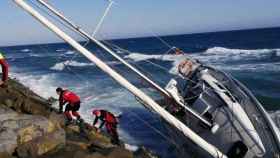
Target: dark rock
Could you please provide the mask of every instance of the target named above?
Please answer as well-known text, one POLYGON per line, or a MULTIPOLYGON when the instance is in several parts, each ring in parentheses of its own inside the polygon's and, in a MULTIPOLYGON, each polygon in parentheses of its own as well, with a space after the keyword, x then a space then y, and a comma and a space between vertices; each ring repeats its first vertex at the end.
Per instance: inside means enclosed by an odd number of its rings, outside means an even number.
POLYGON ((52 133, 49 133, 37 138, 30 141, 26 143, 19 145, 16 150, 20 158, 35 158, 46 153, 50 152, 54 152, 54 153, 65 146, 65 131, 62 129, 58 130, 57 130, 52 133))
POLYGON ((52 108, 50 104, 57 100, 53 98, 47 100, 37 95, 21 84, 15 81, 10 79, 5 88, 0 88, 0 158, 12 158, 10 155, 14 154, 22 158, 31 158, 35 157, 42 158, 131 158, 135 157, 140 158, 152 158, 150 155, 148 150, 141 150, 134 154, 123 147, 119 147, 112 144, 110 138, 102 133, 98 133, 95 128, 89 124, 82 122, 65 126, 65 118, 63 114, 58 114, 56 109, 52 108))

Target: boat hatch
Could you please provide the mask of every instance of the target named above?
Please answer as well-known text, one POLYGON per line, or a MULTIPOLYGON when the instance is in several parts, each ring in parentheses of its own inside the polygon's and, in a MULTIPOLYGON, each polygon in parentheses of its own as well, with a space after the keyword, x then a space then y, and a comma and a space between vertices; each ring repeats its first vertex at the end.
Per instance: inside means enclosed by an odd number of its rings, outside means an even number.
POLYGON ((193 104, 193 109, 197 111, 200 115, 201 116, 203 116, 207 111, 208 113, 208 111, 211 107, 203 97, 202 93, 196 100, 193 104))

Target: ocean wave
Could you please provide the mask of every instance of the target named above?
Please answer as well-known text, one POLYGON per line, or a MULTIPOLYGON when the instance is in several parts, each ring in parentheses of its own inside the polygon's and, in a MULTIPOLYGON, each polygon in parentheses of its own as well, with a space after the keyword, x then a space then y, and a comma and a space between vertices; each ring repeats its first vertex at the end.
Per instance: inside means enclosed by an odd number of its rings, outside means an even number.
POLYGON ((221 47, 212 47, 214 48, 210 48, 203 53, 203 55, 215 57, 219 59, 223 58, 227 58, 229 60, 244 60, 248 59, 257 58, 269 57, 271 58, 276 57, 280 57, 280 49, 255 49, 251 50, 239 49, 232 49, 221 47))
POLYGON ((215 65, 215 67, 222 70, 237 71, 243 71, 260 72, 280 72, 280 62, 276 62, 278 63, 261 63, 249 64, 245 64, 235 65, 227 66, 219 64, 220 65, 215 65))
POLYGON ((151 55, 136 53, 132 53, 124 57, 127 59, 130 59, 136 62, 147 60, 151 60, 152 59, 166 61, 172 62, 172 66, 173 65, 169 71, 169 73, 174 74, 178 74, 178 66, 180 62, 188 57, 190 57, 192 56, 188 54, 180 55, 171 54, 163 55, 151 55))
POLYGON ((57 88, 54 85, 56 78, 55 74, 51 74, 41 75, 40 76, 32 74, 19 73, 15 73, 11 72, 11 74, 10 74, 12 78, 15 78, 21 83, 28 87, 37 94, 44 98, 48 98, 52 96, 56 96, 55 89, 57 88))
POLYGON ((24 49, 20 50, 20 52, 30 52, 32 50, 28 49, 24 49))
POLYGON ((53 70, 57 70, 60 71, 64 70, 66 66, 82 67, 87 66, 92 66, 96 64, 90 63, 83 63, 75 61, 70 61, 68 60, 64 62, 57 63, 49 69, 53 70))
POLYGON ((42 57, 44 56, 39 54, 33 53, 28 53, 28 56, 31 57, 42 57))
POLYGON ((161 55, 156 55, 150 54, 152 55, 146 54, 136 53, 132 53, 130 54, 125 56, 124 58, 126 59, 130 59, 136 62, 147 60, 153 59, 165 61, 175 61, 179 59, 180 59, 186 55, 177 55, 173 54, 161 55))
POLYGON ((256 49, 252 50, 238 49, 232 49, 221 47, 212 47, 214 48, 210 48, 204 52, 206 53, 204 54, 261 54, 259 53, 263 54, 267 54, 275 52, 275 53, 279 53, 280 51, 280 49, 256 49))
MULTIPOLYGON (((63 62, 57 63, 49 69, 54 70, 61 71, 65 69, 66 66, 79 67, 94 66, 96 65, 93 63, 86 63, 70 60, 72 61, 68 60, 63 62)), ((111 65, 116 65, 120 64, 120 62, 114 61, 108 61, 110 62, 106 62, 106 64, 111 65)))
POLYGON ((71 50, 69 50, 64 53, 67 55, 71 55, 75 53, 75 51, 71 50))
POLYGON ((63 49, 58 49, 54 51, 58 52, 66 52, 68 50, 61 48, 63 49))
POLYGON ((197 59, 203 63, 215 66, 217 68, 222 70, 237 71, 254 71, 263 72, 261 71, 280 72, 280 62, 257 63, 251 64, 237 63, 232 65, 225 62, 229 61, 252 60, 261 59, 257 61, 262 61, 263 57, 270 58, 274 60, 280 57, 280 49, 265 49, 249 50, 235 49, 231 49, 220 47, 214 47, 209 49, 202 53, 196 53, 180 55, 175 55, 171 54, 165 55, 152 55, 154 54, 148 55, 149 54, 132 53, 124 57, 127 59, 130 59, 136 62, 153 59, 158 60, 167 61, 171 61, 173 65, 169 71, 169 73, 174 74, 178 74, 178 64, 183 60, 188 57, 195 59, 197 59))

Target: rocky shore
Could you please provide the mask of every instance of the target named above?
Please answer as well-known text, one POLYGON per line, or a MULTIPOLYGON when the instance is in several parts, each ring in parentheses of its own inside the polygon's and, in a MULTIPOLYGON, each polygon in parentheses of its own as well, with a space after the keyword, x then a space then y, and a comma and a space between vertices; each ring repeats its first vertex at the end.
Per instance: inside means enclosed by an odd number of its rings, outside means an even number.
POLYGON ((149 151, 144 148, 140 148, 136 151, 130 151, 125 148, 123 144, 119 146, 113 145, 107 136, 97 132, 94 128, 90 128, 86 123, 81 123, 73 125, 65 126, 65 119, 63 114, 58 114, 56 109, 52 108, 49 101, 39 96, 15 80, 10 79, 4 88, 0 88, 0 158, 152 158, 156 157, 149 151))

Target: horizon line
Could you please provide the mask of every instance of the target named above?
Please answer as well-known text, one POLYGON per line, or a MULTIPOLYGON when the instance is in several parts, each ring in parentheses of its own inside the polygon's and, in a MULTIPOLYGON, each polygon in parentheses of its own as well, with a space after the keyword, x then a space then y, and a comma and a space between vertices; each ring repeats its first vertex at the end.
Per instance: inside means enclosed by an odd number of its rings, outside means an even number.
MULTIPOLYGON (((273 26, 269 27, 260 27, 252 28, 238 29, 226 30, 212 31, 200 32, 186 33, 182 33, 166 34, 160 35, 157 37, 167 37, 189 35, 203 34, 216 33, 230 32, 237 31, 245 31, 254 30, 271 29, 275 29, 280 28, 280 26, 273 26)), ((48 42, 44 43, 40 43, 32 44, 33 43, 27 44, 14 45, 10 45, 2 46, 0 44, 0 48, 18 47, 29 46, 43 45, 60 44, 65 44, 68 42, 48 42)), ((115 41, 120 40, 137 39, 147 38, 151 38, 154 36, 142 35, 144 36, 129 37, 111 38, 105 39, 101 39, 98 41, 102 41, 113 40, 115 41)), ((76 42, 83 43, 81 42, 86 42, 86 40, 80 40, 76 42)))

